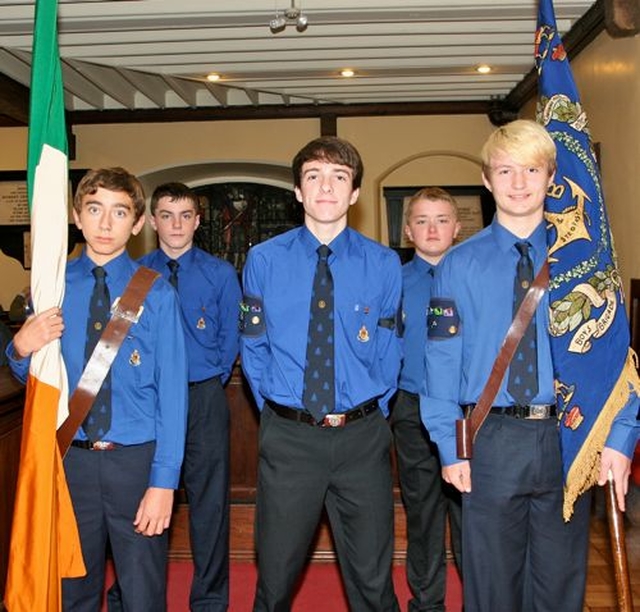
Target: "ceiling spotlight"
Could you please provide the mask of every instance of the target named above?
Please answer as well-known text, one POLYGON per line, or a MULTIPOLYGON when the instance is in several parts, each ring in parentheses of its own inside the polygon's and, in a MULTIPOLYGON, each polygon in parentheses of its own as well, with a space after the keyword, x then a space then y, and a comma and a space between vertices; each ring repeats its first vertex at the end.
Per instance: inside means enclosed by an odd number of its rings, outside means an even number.
POLYGON ((341 70, 340 74, 342 77, 349 78, 350 78, 356 75, 353 69, 348 68, 346 69, 341 70))
POLYGON ((270 31, 275 34, 283 31, 287 25, 295 25, 297 31, 302 32, 306 30, 308 26, 308 17, 300 11, 302 10, 295 6, 295 0, 291 0, 291 6, 284 11, 284 16, 281 16, 276 9, 276 15, 269 23, 270 31))
POLYGON ((298 32, 302 32, 307 29, 308 25, 308 18, 305 14, 301 14, 298 18, 296 22, 296 28, 298 32))
POLYGON ((277 15, 270 21, 269 26, 272 33, 278 33, 284 30, 287 24, 285 17, 277 15))
POLYGON ((488 74, 492 72, 492 67, 486 64, 481 64, 476 67, 476 71, 481 74, 488 74))
POLYGON ((211 82, 215 82, 220 80, 221 76, 217 73, 209 73, 206 77, 207 81, 211 82))

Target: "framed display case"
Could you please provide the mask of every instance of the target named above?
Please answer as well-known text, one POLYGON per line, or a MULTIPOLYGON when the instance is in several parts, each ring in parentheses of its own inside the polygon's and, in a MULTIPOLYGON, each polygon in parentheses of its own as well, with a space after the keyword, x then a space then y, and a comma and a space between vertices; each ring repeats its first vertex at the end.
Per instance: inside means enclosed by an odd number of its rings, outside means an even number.
MULTIPOLYGON (((0 246, 4 254, 19 261, 25 269, 30 269, 30 221, 27 191, 27 173, 23 171, 0 171, 0 246)), ((85 174, 87 170, 70 170, 69 175, 69 239, 68 252, 70 253, 77 242, 83 241, 82 234, 74 225, 71 216, 72 196, 79 181, 85 174)))

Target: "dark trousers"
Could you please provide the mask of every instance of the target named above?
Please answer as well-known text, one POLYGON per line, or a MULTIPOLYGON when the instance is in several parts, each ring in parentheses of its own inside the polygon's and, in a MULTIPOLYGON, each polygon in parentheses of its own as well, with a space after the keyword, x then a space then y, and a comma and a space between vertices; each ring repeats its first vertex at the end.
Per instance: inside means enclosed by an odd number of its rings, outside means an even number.
POLYGON ((68 612, 94 612, 100 610, 104 584, 107 541, 111 546, 115 568, 120 585, 122 610, 126 612, 154 611, 161 612, 166 610, 166 565, 168 545, 167 535, 149 537, 135 533, 133 523, 140 502, 148 487, 150 467, 155 452, 155 443, 150 443, 107 451, 92 451, 71 447, 63 462, 78 526, 87 575, 83 578, 63 579, 63 611, 68 612))
POLYGON ((556 419, 539 421, 518 419, 507 416, 489 415, 478 435, 471 464, 472 492, 463 496, 463 552, 464 598, 466 612, 582 612, 587 563, 590 509, 590 494, 585 494, 579 499, 570 522, 563 522, 563 481, 556 419))
POLYGON ((191 548, 194 565, 194 574, 190 595, 190 609, 194 612, 223 612, 227 610, 229 601, 229 409, 226 396, 218 376, 207 381, 190 386, 188 424, 183 470, 183 481, 189 505, 189 524, 191 548))
POLYGON ((391 434, 388 424, 379 410, 342 428, 321 428, 281 418, 265 405, 260 422, 256 530, 256 542, 258 558, 258 580, 254 605, 254 612, 289 612, 297 580, 308 558, 310 546, 324 507, 329 515, 337 554, 351 610, 359 612, 399 612, 399 607, 393 589, 391 570, 393 549, 393 502, 390 457, 391 434))
MULTIPOLYGON (((229 410, 226 395, 218 377, 190 385, 187 434, 183 467, 183 481, 189 504, 189 524, 191 548, 194 566, 194 572, 190 595, 190 610, 194 612, 224 612, 228 609, 229 597, 229 410)), ((109 612, 123 612, 120 590, 117 581, 108 592, 107 600, 109 612)))
POLYGON ((395 398, 390 421, 394 435, 399 479, 407 522, 407 556, 406 565, 407 579, 413 596, 409 603, 409 612, 443 612, 446 589, 446 561, 445 540, 447 513, 450 521, 451 542, 457 566, 461 569, 461 504, 460 493, 441 479, 441 467, 436 447, 432 444, 420 418, 419 396, 400 390, 395 398))

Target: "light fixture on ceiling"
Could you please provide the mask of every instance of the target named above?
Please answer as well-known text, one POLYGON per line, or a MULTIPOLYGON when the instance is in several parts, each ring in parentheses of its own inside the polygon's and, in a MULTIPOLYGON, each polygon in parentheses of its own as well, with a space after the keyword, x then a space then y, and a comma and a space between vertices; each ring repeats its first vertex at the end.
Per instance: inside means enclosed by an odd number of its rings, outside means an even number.
POLYGON ((295 0, 291 0, 291 6, 285 10, 283 15, 280 15, 277 9, 275 17, 269 22, 269 26, 272 33, 276 34, 281 32, 285 29, 287 25, 295 25, 297 31, 302 32, 306 30, 308 26, 308 17, 303 13, 299 7, 295 6, 295 0))
POLYGON ((215 82, 220 80, 221 77, 220 74, 216 73, 209 73, 206 77, 207 81, 211 82, 215 82))
POLYGON ((355 72, 354 70, 349 68, 345 68, 340 71, 341 76, 346 78, 350 78, 355 76, 355 72))
POLYGON ((492 72, 492 67, 487 64, 481 64, 476 67, 476 71, 480 74, 488 74, 492 72))

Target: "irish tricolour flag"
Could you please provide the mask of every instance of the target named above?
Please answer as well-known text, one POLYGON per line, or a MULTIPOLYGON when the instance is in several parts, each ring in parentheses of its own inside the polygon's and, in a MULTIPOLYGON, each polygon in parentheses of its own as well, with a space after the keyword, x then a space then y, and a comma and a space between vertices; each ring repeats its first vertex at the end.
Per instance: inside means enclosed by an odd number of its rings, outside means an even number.
MULTIPOLYGON (((61 578, 79 576, 85 574, 77 528, 56 439, 56 428, 66 417, 68 410, 67 378, 59 344, 56 340, 33 355, 28 379, 24 416, 20 466, 13 523, 5 602, 9 612, 53 612, 61 609, 61 578)), ((57 0, 37 0, 34 27, 28 157, 28 189, 31 218, 32 269, 31 276, 31 294, 35 313, 62 304, 67 250, 68 159, 61 70, 57 38, 57 0)))

